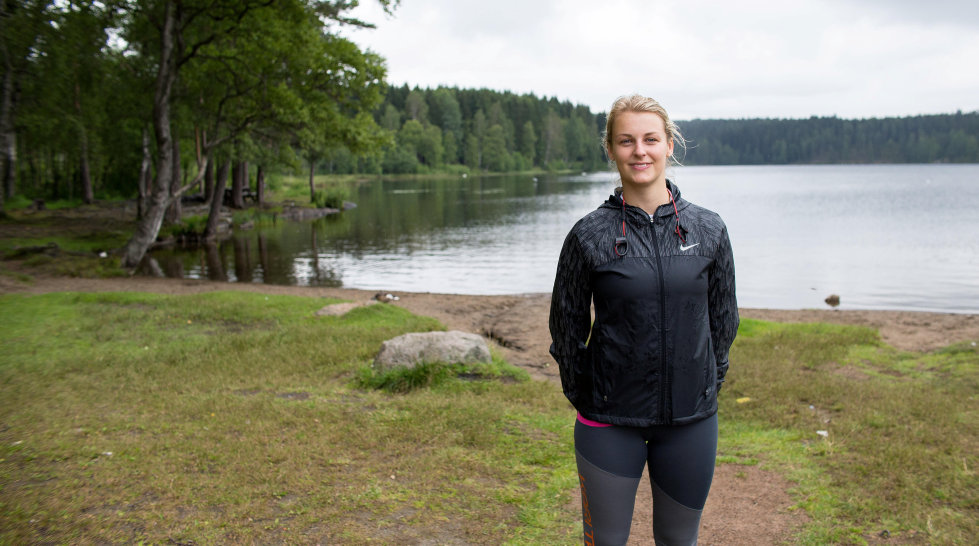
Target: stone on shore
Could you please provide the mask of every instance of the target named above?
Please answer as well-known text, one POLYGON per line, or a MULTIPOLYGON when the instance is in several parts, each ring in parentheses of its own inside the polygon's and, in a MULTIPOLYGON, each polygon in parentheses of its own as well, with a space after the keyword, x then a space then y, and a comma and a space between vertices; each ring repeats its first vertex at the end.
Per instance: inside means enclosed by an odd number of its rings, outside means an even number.
POLYGON ((410 369, 424 363, 489 363, 491 359, 490 351, 485 340, 480 335, 459 331, 439 332, 411 333, 384 341, 373 365, 380 372, 401 367, 410 369))

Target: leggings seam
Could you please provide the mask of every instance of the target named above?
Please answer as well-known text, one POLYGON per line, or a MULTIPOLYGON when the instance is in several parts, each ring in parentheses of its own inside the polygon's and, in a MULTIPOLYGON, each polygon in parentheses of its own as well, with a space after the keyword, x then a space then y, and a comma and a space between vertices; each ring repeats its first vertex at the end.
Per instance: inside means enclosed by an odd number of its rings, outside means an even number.
POLYGON ((660 493, 674 502, 679 505, 687 509, 697 511, 702 511, 704 508, 696 508, 689 506, 685 503, 681 502, 668 493, 650 476, 650 481, 653 487, 655 487, 660 493))
POLYGON ((585 456, 576 448, 574 450, 576 455, 588 463, 598 471, 602 473, 610 476, 619 478, 636 479, 641 479, 643 475, 637 476, 621 475, 607 470, 599 466, 593 462, 585 456))

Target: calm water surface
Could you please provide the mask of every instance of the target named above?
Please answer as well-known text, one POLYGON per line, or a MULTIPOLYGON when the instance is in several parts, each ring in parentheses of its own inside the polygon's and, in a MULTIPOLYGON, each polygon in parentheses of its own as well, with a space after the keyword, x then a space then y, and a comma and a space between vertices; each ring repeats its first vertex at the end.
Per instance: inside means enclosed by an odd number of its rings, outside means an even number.
MULTIPOLYGON (((672 174, 684 197, 721 214, 728 226, 735 254, 739 304, 746 307, 793 308, 825 308, 824 297, 838 293, 843 309, 904 309, 979 313, 979 165, 682 167, 672 174)), ((240 232, 214 252, 166 250, 152 254, 168 275, 247 282, 469 294, 503 294, 551 291, 560 244, 575 221, 605 200, 615 185, 611 172, 569 177, 472 177, 460 180, 372 182, 360 186, 352 197, 358 208, 313 222, 282 222, 265 229, 240 232)))

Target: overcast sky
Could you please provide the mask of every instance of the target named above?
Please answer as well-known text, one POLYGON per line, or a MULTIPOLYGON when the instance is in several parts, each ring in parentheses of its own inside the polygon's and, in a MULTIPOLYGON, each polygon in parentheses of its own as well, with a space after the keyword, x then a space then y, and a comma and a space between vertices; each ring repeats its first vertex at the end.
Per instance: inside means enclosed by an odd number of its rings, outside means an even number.
POLYGON ((841 116, 849 119, 979 110, 979 2, 972 0, 726 0, 404 0, 391 17, 384 14, 372 0, 364 0, 353 14, 378 26, 373 30, 347 32, 353 40, 387 58, 389 83, 433 88, 441 85, 529 93, 588 105, 595 112, 605 111, 618 95, 637 92, 659 99, 675 119, 712 118, 841 116))

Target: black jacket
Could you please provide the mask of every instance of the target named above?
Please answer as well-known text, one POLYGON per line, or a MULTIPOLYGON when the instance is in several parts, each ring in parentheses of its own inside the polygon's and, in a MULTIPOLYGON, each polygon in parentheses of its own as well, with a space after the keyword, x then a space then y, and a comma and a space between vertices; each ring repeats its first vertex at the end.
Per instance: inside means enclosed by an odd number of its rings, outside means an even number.
POLYGON ((733 255, 726 227, 717 214, 681 199, 678 188, 669 182, 686 240, 684 244, 676 232, 677 219, 672 204, 660 205, 652 219, 640 208, 622 204, 618 191, 601 206, 578 221, 565 240, 557 268, 549 320, 552 343, 550 351, 558 363, 565 396, 584 417, 604 423, 631 426, 693 423, 717 412, 717 394, 728 368, 728 354, 739 324, 735 290, 733 255), (627 248, 616 251, 616 239, 623 237, 623 221, 627 248), (590 304, 594 301, 595 319, 591 325, 590 304))

